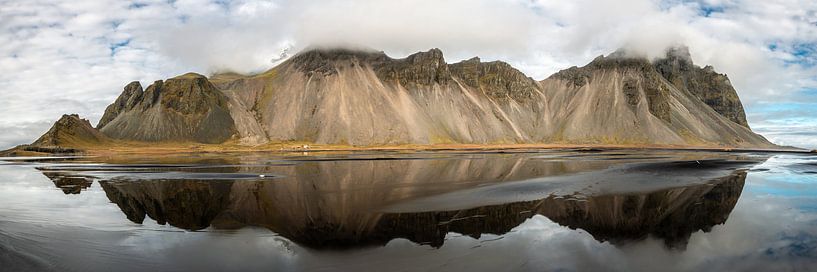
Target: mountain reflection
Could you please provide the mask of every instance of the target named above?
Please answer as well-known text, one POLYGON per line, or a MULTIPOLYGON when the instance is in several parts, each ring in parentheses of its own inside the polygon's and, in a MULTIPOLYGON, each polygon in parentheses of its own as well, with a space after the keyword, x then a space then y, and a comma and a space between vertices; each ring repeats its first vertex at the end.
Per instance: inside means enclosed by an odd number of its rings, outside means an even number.
MULTIPOLYGON (((265 166, 264 172, 278 174, 278 178, 249 180, 135 179, 120 178, 100 179, 99 183, 110 201, 116 204, 130 221, 141 224, 148 217, 157 222, 188 230, 217 229, 236 229, 248 226, 264 227, 303 246, 315 249, 342 248, 383 245, 396 238, 404 238, 417 243, 438 247, 443 246, 446 234, 453 232, 478 238, 483 234, 505 234, 534 215, 540 214, 563 226, 586 231, 598 240, 621 243, 652 237, 660 239, 671 248, 685 248, 691 234, 698 231, 708 231, 714 226, 725 222, 740 196, 746 177, 746 170, 738 163, 723 161, 693 161, 694 171, 686 164, 650 164, 662 167, 676 167, 667 174, 684 175, 695 181, 649 191, 598 192, 590 194, 551 195, 537 200, 512 201, 502 204, 454 210, 411 212, 384 212, 386 206, 403 201, 474 187, 484 183, 496 183, 603 169, 609 162, 588 161, 558 162, 515 157, 484 160, 424 160, 344 162, 340 161, 307 162, 293 165, 265 166)), ((90 186, 92 178, 58 171, 42 172, 67 193, 78 193, 81 188, 90 186)), ((639 166, 626 171, 657 171, 652 168, 639 166)), ((253 169, 233 168, 229 171, 247 172, 253 169)), ((650 180, 656 175, 639 174, 650 180)))
POLYGON ((442 246, 446 233, 455 232, 479 238, 481 234, 504 234, 535 214, 540 214, 562 225, 576 229, 583 229, 601 241, 622 242, 641 239, 651 235, 664 240, 669 247, 684 247, 691 234, 700 230, 709 231, 712 226, 724 223, 739 198, 745 179, 745 172, 739 172, 706 184, 664 190, 648 193, 602 195, 583 198, 563 197, 550 197, 539 200, 512 203, 461 210, 413 213, 383 213, 347 210, 337 206, 323 206, 337 217, 312 216, 297 202, 269 202, 258 194, 263 183, 255 182, 239 185, 229 182, 207 181, 172 181, 100 182, 110 201, 117 204, 130 220, 136 223, 142 223, 146 215, 159 223, 190 230, 199 230, 211 226, 223 229, 232 229, 247 226, 259 226, 268 228, 300 244, 315 248, 337 248, 367 245, 382 245, 395 238, 405 238, 417 243, 429 244, 435 247, 442 246))
POLYGON ((81 191, 88 188, 92 185, 93 181, 91 178, 80 176, 74 176, 69 174, 65 172, 55 172, 43 171, 42 173, 50 179, 51 179, 55 186, 59 188, 66 194, 80 194, 81 191))

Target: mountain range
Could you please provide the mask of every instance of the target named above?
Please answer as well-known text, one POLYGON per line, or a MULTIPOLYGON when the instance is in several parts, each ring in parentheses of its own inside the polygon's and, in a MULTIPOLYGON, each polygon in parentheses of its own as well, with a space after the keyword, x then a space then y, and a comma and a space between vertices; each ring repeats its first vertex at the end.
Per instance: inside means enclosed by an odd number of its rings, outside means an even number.
POLYGON ((401 59, 394 59, 379 51, 336 48, 314 48, 305 50, 265 72, 249 75, 222 72, 208 77, 193 73, 156 81, 145 88, 137 81, 127 84, 119 97, 108 107, 95 127, 75 115, 64 115, 45 136, 24 148, 69 150, 120 143, 169 143, 226 144, 261 148, 274 143, 302 143, 351 146, 372 146, 458 144, 497 145, 530 144, 667 146, 702 147, 770 148, 777 147, 750 129, 741 101, 726 75, 717 73, 712 66, 701 67, 694 64, 686 46, 668 48, 664 57, 652 59, 621 49, 606 56, 599 56, 583 67, 570 67, 538 82, 503 61, 482 62, 479 57, 448 64, 439 48, 417 53, 401 59))

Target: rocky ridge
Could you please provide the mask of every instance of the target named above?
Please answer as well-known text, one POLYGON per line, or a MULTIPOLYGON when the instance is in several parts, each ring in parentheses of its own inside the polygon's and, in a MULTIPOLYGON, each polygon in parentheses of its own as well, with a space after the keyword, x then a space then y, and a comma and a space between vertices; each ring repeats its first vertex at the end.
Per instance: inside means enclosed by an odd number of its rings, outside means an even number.
POLYGON ((622 50, 595 59, 584 67, 570 67, 539 82, 501 61, 483 62, 477 57, 448 65, 439 49, 416 53, 401 59, 392 59, 381 51, 315 48, 301 52, 268 71, 256 75, 217 74, 209 78, 192 73, 153 83, 144 91, 138 82, 129 83, 118 98, 106 110, 97 127, 102 134, 113 139, 133 141, 214 143, 235 142, 246 145, 291 141, 360 146, 410 144, 510 144, 533 143, 658 145, 771 148, 775 146, 749 129, 741 103, 727 77, 708 67, 701 68, 693 64, 685 47, 669 48, 665 57, 653 60, 631 55, 622 50))

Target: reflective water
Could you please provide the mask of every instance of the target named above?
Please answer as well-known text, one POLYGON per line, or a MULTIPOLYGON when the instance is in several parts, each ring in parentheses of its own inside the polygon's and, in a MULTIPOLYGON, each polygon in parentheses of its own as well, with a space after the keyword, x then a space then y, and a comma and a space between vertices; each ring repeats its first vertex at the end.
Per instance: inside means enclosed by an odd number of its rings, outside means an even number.
POLYGON ((257 154, 143 157, 31 158, 0 161, 0 267, 15 271, 38 270, 73 271, 142 271, 149 270, 398 271, 461 270, 487 271, 600 270, 629 271, 817 270, 817 157, 807 155, 623 150, 531 150, 527 151, 479 152, 257 154))

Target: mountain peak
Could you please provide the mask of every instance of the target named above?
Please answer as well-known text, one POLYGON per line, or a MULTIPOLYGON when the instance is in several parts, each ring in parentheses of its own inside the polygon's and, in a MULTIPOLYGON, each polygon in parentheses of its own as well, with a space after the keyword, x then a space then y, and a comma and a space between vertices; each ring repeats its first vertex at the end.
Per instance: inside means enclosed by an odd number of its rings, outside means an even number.
POLYGON ((441 50, 437 48, 433 48, 427 51, 415 53, 407 57, 406 60, 414 64, 438 66, 446 64, 443 54, 441 50))
POLYGON ((192 72, 189 72, 169 79, 181 79, 185 80, 202 79, 206 79, 206 77, 200 74, 192 72))
POLYGON ((749 128, 744 110, 737 93, 726 75, 717 73, 712 66, 708 66, 701 68, 693 63, 691 57, 688 47, 682 45, 673 47, 667 48, 665 58, 660 58, 653 60, 653 64, 656 70, 676 88, 690 92, 717 112, 732 121, 740 125, 749 128))
POLYGON ((431 86, 435 84, 444 85, 449 82, 451 75, 442 53, 440 49, 434 48, 427 51, 415 53, 402 59, 389 59, 386 61, 378 62, 373 65, 376 73, 384 82, 397 82, 402 86, 408 88, 414 88, 422 86, 431 86))
POLYGON ((345 61, 366 62, 386 60, 390 58, 382 51, 378 51, 361 49, 341 48, 343 47, 332 48, 314 47, 305 50, 297 54, 285 62, 306 73, 310 74, 319 73, 317 74, 328 75, 334 74, 337 72, 335 63, 345 61))
POLYGON ((34 146, 51 148, 56 147, 62 148, 69 147, 76 147, 91 144, 98 144, 108 139, 97 130, 93 128, 88 120, 80 118, 78 114, 65 114, 43 135, 31 144, 34 146))
POLYGON ((684 61, 692 64, 692 60, 691 55, 689 49, 686 45, 676 45, 678 46, 673 46, 666 49, 666 58, 669 59, 684 61))
POLYGON ((98 130, 106 125, 122 112, 135 106, 144 94, 141 84, 137 81, 133 81, 125 86, 119 97, 110 105, 106 108, 104 113, 97 126, 98 130))

